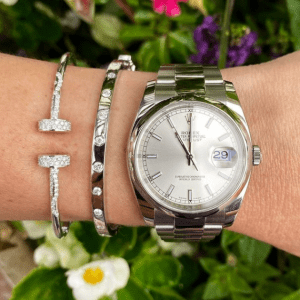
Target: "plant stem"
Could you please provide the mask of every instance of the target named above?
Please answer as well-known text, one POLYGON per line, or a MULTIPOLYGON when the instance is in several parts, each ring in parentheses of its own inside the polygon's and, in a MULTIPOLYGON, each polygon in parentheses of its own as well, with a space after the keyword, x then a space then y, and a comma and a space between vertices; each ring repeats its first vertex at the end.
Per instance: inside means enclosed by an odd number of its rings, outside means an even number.
POLYGON ((227 55, 228 49, 228 43, 230 31, 230 22, 233 9, 234 5, 234 0, 227 0, 224 14, 221 34, 220 49, 220 54, 218 64, 219 69, 225 68, 226 64, 227 55))
POLYGON ((134 13, 130 6, 127 4, 126 0, 115 0, 115 1, 118 5, 124 12, 127 16, 133 23, 135 22, 134 19, 134 13))

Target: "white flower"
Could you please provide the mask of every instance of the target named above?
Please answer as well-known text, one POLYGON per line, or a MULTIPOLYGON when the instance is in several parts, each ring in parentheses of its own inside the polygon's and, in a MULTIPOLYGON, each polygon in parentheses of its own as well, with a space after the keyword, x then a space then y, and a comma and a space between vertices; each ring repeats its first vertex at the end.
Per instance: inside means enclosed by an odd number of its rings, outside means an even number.
POLYGON ((73 231, 71 225, 70 230, 66 236, 60 239, 57 238, 54 233, 52 227, 48 228, 46 234, 47 243, 48 241, 56 251, 58 253, 60 264, 63 268, 70 269, 77 268, 87 263, 90 259, 90 255, 85 249, 82 244, 78 241, 73 231))
POLYGON ((19 1, 17 0, 0 0, 0 2, 4 3, 6 5, 11 6, 17 3, 19 1))
POLYGON ((43 244, 38 247, 38 248, 35 249, 34 254, 34 260, 36 264, 44 266, 50 268, 54 268, 58 266, 59 264, 59 257, 57 251, 52 247, 45 244, 43 244))
POLYGON ((78 29, 78 28, 80 25, 81 21, 77 14, 72 11, 67 11, 64 17, 60 21, 62 26, 65 26, 70 28, 74 30, 78 29))
POLYGON ((175 257, 179 257, 183 255, 186 255, 191 256, 195 253, 196 249, 196 245, 193 245, 189 243, 185 242, 166 242, 161 239, 156 232, 156 231, 153 227, 151 230, 151 234, 153 238, 157 240, 158 245, 164 250, 167 251, 171 251, 172 255, 175 257))
POLYGON ((105 296, 110 296, 116 291, 126 286, 130 275, 130 270, 128 264, 124 258, 110 258, 91 262, 83 266, 76 270, 70 270, 65 273, 68 277, 67 282, 68 286, 73 289, 73 295, 76 300, 97 300, 105 296))
POLYGON ((46 233, 47 228, 50 226, 50 222, 44 221, 22 221, 22 224, 26 231, 27 231, 29 239, 38 239, 44 237, 46 233))

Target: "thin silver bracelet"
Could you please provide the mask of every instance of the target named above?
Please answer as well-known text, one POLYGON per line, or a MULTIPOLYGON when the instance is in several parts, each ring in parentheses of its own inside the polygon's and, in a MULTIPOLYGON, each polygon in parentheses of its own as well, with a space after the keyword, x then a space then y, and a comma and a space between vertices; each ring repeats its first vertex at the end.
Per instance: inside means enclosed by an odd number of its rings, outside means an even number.
MULTIPOLYGON (((50 170, 50 191, 52 224, 55 235, 59 238, 63 237, 68 233, 71 222, 61 222, 58 207, 59 185, 58 178, 59 168, 60 168, 70 165, 70 156, 57 154, 55 155, 50 154, 48 155, 40 155, 38 158, 38 162, 39 166, 49 168, 50 170)), ((71 53, 65 53, 61 58, 56 74, 56 76, 52 98, 51 115, 50 119, 43 119, 39 121, 38 126, 40 131, 49 132, 67 132, 71 130, 71 122, 65 120, 59 119, 59 111, 60 105, 61 89, 67 65, 71 60, 75 66, 76 65, 75 61, 71 53)))
POLYGON ((104 187, 105 153, 105 149, 107 137, 109 117, 109 113, 112 100, 114 87, 119 70, 128 70, 135 71, 135 66, 132 61, 130 55, 120 55, 117 59, 111 62, 108 66, 105 79, 103 83, 97 113, 93 138, 92 151, 91 180, 92 207, 93 211, 93 218, 96 229, 99 235, 109 237, 117 233, 118 225, 114 224, 107 224, 105 217, 105 203, 103 193, 104 187))
POLYGON ((56 79, 54 85, 54 89, 52 97, 51 114, 50 119, 43 119, 39 121, 39 131, 45 131, 66 132, 71 130, 71 123, 66 120, 59 119, 59 113, 61 93, 61 89, 67 65, 71 62, 76 65, 75 59, 72 54, 68 52, 62 55, 56 74, 56 79))

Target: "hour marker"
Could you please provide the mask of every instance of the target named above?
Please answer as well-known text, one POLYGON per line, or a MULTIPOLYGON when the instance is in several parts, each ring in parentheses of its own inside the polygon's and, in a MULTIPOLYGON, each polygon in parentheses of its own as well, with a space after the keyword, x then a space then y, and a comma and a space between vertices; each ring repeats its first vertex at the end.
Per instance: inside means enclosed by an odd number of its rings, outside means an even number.
POLYGON ((229 133, 225 133, 225 134, 219 137, 218 140, 221 141, 222 141, 229 137, 231 135, 229 133))
POLYGON ((161 139, 163 138, 158 135, 154 133, 152 133, 152 136, 156 139, 160 141, 163 140, 161 139))
POLYGON ((209 194, 212 196, 213 194, 208 184, 206 185, 205 186, 205 187, 209 194))
POLYGON ((188 201, 191 202, 192 202, 192 190, 188 190, 188 201))
POLYGON ((171 127, 174 128, 174 125, 172 121, 168 115, 167 118, 167 119, 171 127))
POLYGON ((167 191, 166 195, 167 197, 170 196, 170 195, 174 189, 175 187, 175 186, 171 184, 167 191))
POLYGON ((213 118, 210 118, 205 126, 207 128, 209 128, 213 120, 213 118))
POLYGON ((160 171, 159 172, 155 174, 151 177, 152 179, 153 180, 161 176, 162 174, 160 171))
POLYGON ((157 158, 157 154, 148 154, 147 153, 146 158, 151 159, 156 159, 157 158))
POLYGON ((217 172, 219 173, 217 174, 226 180, 230 180, 230 177, 225 174, 221 172, 217 172))

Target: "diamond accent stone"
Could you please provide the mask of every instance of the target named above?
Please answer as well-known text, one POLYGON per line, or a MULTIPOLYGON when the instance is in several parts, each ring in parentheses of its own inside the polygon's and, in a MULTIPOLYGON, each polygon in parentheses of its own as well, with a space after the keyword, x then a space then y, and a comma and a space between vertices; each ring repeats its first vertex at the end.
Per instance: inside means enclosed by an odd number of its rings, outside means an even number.
MULTIPOLYGON (((53 167, 58 168, 68 166, 70 163, 70 156, 66 155, 43 155, 38 157, 38 164, 42 167, 46 167, 48 168, 53 167)), ((52 178, 57 179, 57 175, 52 178)))
POLYGON ((101 146, 104 144, 105 144, 105 139, 103 134, 95 137, 95 142, 94 140, 95 145, 100 147, 101 146))
POLYGON ((95 162, 93 165, 93 170, 98 173, 101 173, 102 172, 104 168, 103 169, 103 164, 100 162, 95 162))
POLYGON ((93 193, 92 191, 93 195, 100 196, 102 193, 102 189, 99 187, 94 187, 93 189, 93 193))
POLYGON ((113 79, 116 78, 116 73, 112 72, 109 72, 107 75, 107 76, 109 79, 113 79))
POLYGON ((99 110, 97 114, 97 118, 98 120, 102 120, 102 121, 107 119, 109 111, 108 109, 103 109, 99 110))
POLYGON ((60 119, 44 119, 39 121, 39 130, 42 131, 54 131, 61 132, 70 131, 71 129, 71 124, 69 121, 60 119))
POLYGON ((111 96, 111 90, 109 89, 104 89, 102 92, 102 96, 107 98, 111 96))
POLYGON ((94 209, 94 215, 97 217, 102 217, 103 215, 103 211, 100 209, 94 209))

